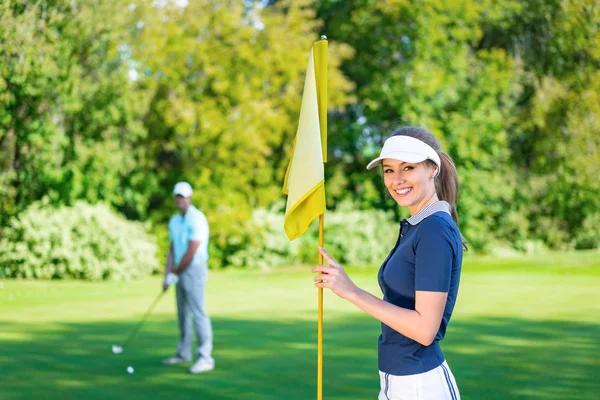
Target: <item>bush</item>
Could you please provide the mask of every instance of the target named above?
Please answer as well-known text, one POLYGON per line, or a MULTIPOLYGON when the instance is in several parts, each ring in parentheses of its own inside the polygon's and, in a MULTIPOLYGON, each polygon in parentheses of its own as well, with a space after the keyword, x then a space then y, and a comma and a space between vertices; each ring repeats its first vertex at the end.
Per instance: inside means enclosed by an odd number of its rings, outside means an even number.
POLYGON ((298 257, 298 249, 300 242, 304 237, 290 243, 287 238, 283 230, 284 217, 282 212, 278 212, 274 209, 270 210, 262 209, 257 209, 253 211, 252 220, 247 226, 246 230, 248 239, 245 246, 228 257, 229 265, 236 267, 244 267, 266 269, 290 265, 301 261, 298 257))
MULTIPOLYGON (((336 211, 326 213, 325 218, 324 246, 332 257, 342 264, 350 266, 366 266, 379 265, 384 261, 396 242, 399 232, 399 221, 394 217, 392 212, 385 212, 381 210, 355 210, 343 204, 336 211)), ((314 260, 316 255, 316 247, 312 247, 309 253, 305 252, 301 253, 304 259, 314 260)), ((313 235, 315 246, 318 240, 318 228, 315 223, 313 235)))
MULTIPOLYGON (((324 246, 335 259, 344 265, 362 266, 379 265, 391 250, 398 236, 399 222, 394 220, 393 214, 378 210, 359 211, 343 205, 335 211, 328 211, 325 216, 324 246)), ((248 227, 250 240, 245 247, 228 258, 232 266, 266 269, 297 264, 317 264, 318 250, 318 224, 316 220, 302 237, 292 242, 288 240, 283 230, 284 214, 276 208, 270 210, 260 209, 254 210, 252 222, 248 227)))
POLYGON ((125 280, 147 275, 157 268, 156 254, 157 250, 154 237, 150 235, 141 223, 128 221, 111 210, 108 206, 100 204, 90 205, 84 202, 77 202, 71 207, 52 208, 36 202, 17 217, 11 219, 0 240, 0 277, 19 278, 58 279, 69 278, 89 280, 99 280, 104 279, 125 280))
POLYGON ((600 248, 600 214, 596 214, 586 218, 583 223, 580 232, 576 235, 575 242, 575 249, 596 249, 600 248))

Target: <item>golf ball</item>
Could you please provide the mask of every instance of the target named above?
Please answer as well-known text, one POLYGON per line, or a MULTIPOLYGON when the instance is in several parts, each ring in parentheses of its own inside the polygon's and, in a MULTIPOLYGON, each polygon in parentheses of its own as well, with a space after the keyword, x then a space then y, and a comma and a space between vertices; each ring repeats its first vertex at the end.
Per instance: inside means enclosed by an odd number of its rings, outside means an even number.
POLYGON ((134 372, 134 368, 132 366, 128 366, 127 369, 127 373, 132 374, 134 372))

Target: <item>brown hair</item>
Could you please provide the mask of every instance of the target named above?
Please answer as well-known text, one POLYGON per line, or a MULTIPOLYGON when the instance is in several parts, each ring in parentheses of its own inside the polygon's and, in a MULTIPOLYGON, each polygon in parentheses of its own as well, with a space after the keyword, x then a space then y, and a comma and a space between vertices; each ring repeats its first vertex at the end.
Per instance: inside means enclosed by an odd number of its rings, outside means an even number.
MULTIPOLYGON (((435 178, 435 189, 439 199, 450 203, 451 216, 458 227, 457 203, 458 199, 459 187, 457 171, 454 163, 450 156, 442 150, 438 141, 432 133, 423 128, 409 126, 405 126, 396 129, 391 133, 389 137, 398 136, 408 136, 419 140, 425 143, 434 149, 439 155, 441 162, 441 168, 439 173, 435 178)), ((425 160, 433 169, 438 167, 432 160, 425 160)), ((466 243, 463 237, 463 245, 466 249, 466 243)))

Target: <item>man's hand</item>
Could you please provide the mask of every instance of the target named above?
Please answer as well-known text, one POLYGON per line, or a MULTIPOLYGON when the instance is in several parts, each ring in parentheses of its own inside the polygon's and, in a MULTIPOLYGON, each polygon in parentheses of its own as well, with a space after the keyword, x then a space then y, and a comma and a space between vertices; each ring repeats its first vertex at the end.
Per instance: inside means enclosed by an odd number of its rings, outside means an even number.
POLYGON ((169 272, 166 276, 163 285, 163 290, 167 290, 168 287, 174 284, 177 284, 179 280, 179 276, 176 274, 172 272, 169 272))

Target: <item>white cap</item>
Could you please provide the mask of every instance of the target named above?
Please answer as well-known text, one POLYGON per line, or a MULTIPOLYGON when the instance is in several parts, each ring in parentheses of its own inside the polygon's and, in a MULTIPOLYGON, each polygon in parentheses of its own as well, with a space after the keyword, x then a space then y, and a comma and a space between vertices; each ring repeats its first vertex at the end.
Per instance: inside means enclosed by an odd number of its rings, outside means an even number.
POLYGON ((376 158, 367 165, 367 169, 371 169, 378 165, 384 159, 393 159, 410 163, 419 163, 428 159, 434 162, 438 168, 436 174, 439 174, 441 167, 441 161, 437 152, 430 146, 421 140, 411 137, 403 135, 398 135, 388 138, 385 142, 379 157, 376 158))
POLYGON ((184 182, 178 182, 174 187, 173 191, 173 195, 180 195, 186 198, 187 198, 191 197, 193 192, 192 189, 191 185, 187 182, 182 181, 184 182))

